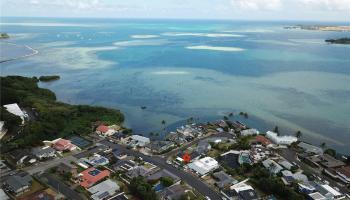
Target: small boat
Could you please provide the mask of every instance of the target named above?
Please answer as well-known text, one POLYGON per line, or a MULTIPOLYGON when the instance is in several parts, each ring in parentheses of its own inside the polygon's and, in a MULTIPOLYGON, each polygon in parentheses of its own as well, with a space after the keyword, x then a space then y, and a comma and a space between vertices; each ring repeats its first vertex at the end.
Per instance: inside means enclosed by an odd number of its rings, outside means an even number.
POLYGON ((144 106, 141 106, 141 109, 146 109, 148 107, 144 106))

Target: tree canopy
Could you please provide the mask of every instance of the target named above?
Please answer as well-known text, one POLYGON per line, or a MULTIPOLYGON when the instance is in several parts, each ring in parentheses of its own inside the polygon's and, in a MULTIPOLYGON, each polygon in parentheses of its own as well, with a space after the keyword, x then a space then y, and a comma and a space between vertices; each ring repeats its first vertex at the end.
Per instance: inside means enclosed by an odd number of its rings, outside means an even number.
MULTIPOLYGON (((28 111, 32 111, 35 116, 35 119, 30 119, 25 125, 21 134, 19 135, 13 140, 5 145, 7 149, 16 148, 24 146, 34 146, 40 144, 42 140, 47 140, 54 139, 58 137, 65 137, 73 133, 81 135, 91 133, 91 123, 98 121, 102 121, 108 124, 120 124, 124 119, 123 114, 118 110, 92 106, 82 105, 71 105, 56 101, 56 96, 52 91, 38 87, 38 79, 34 77, 30 78, 17 76, 8 76, 6 77, 1 77, 1 106, 5 104, 16 103, 22 108, 27 108, 28 111)), ((17 126, 18 123, 16 119, 11 118, 2 113, 2 118, 8 117, 5 121, 6 126, 17 126)))

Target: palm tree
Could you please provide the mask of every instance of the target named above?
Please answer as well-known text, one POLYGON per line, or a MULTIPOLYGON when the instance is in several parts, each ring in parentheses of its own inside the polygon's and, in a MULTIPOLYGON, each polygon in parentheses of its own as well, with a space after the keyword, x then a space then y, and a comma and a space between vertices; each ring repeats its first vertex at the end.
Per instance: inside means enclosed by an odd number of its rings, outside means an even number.
POLYGON ((165 122, 167 121, 163 120, 161 122, 163 125, 167 123, 165 122))
POLYGON ((233 115, 232 111, 230 114, 229 112, 229 117, 232 117, 233 115))
POLYGON ((228 120, 228 117, 226 116, 223 117, 224 120, 228 120))
POLYGON ((277 126, 274 127, 274 132, 278 134, 276 135, 280 135, 279 131, 279 127, 277 126))
POLYGON ((295 134, 295 135, 297 138, 301 138, 302 136, 302 132, 301 131, 297 131, 295 134))
POLYGON ((326 143, 324 142, 323 141, 320 145, 321 148, 324 149, 326 148, 326 143))
POLYGON ((155 133, 155 136, 158 137, 159 135, 159 133, 155 133))

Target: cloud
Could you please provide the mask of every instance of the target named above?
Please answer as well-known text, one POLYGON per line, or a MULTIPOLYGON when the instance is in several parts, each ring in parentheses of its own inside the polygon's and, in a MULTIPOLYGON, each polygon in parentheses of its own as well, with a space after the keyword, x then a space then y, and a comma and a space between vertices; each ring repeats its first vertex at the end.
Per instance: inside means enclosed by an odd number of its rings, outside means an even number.
POLYGON ((234 7, 239 9, 248 10, 279 10, 282 8, 282 4, 281 0, 230 0, 230 4, 234 7))
POLYGON ((299 0, 299 4, 300 3, 310 9, 317 10, 315 9, 322 10, 326 10, 341 11, 345 11, 350 10, 350 0, 299 0))

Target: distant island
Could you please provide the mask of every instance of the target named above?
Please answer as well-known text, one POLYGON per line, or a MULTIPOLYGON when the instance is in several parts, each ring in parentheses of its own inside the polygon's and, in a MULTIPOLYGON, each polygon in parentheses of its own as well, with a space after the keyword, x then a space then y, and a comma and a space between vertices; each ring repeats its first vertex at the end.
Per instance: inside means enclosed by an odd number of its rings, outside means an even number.
POLYGON ((341 38, 337 39, 326 39, 325 42, 333 44, 350 44, 350 38, 341 38))
POLYGON ((6 33, 0 33, 0 39, 8 39, 9 37, 10 36, 6 33))
POLYGON ((49 82, 57 80, 61 79, 59 78, 61 77, 57 75, 54 75, 50 76, 40 76, 39 79, 41 82, 49 82))
POLYGON ((333 31, 342 32, 346 32, 350 31, 350 26, 344 26, 326 25, 296 25, 294 26, 285 26, 284 29, 296 29, 309 30, 326 31, 333 31))

